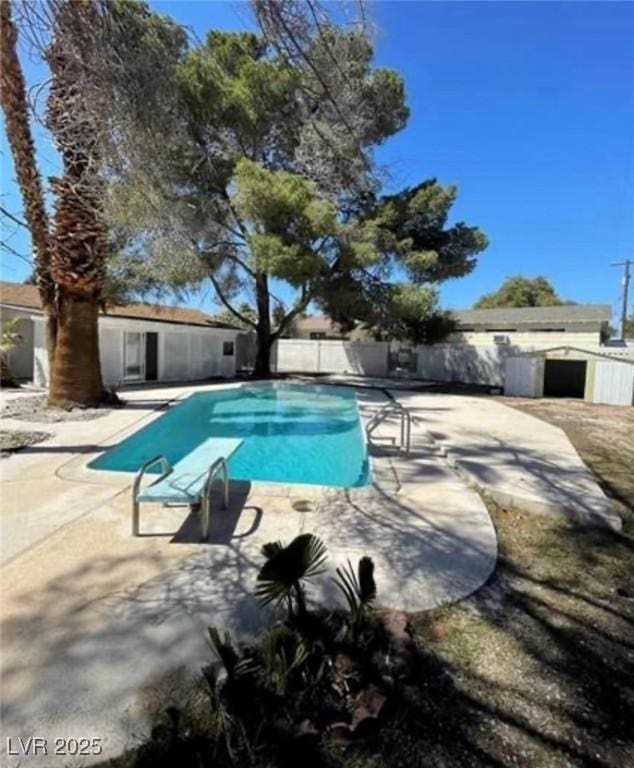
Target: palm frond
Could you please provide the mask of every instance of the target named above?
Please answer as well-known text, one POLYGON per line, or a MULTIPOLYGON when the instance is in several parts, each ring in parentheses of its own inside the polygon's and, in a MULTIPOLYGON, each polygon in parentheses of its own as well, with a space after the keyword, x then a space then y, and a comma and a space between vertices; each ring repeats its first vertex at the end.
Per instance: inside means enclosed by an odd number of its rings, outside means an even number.
POLYGON ((349 559, 347 565, 336 569, 337 577, 334 581, 345 597, 351 616, 355 622, 359 620, 365 611, 369 608, 376 598, 377 590, 374 578, 374 564, 371 558, 364 556, 359 561, 356 573, 349 559))
POLYGON ((354 615, 358 612, 359 602, 357 598, 359 587, 357 576, 349 559, 346 566, 336 568, 337 579, 334 580, 336 584, 345 597, 350 613, 354 615))
POLYGON ((255 591, 256 596, 261 603, 265 605, 274 602, 282 602, 290 597, 293 590, 301 589, 301 581, 309 581, 321 573, 327 556, 326 547, 320 539, 312 534, 302 534, 296 537, 288 546, 275 546, 275 552, 269 544, 266 552, 272 554, 261 568, 257 578, 258 584, 255 591))
POLYGON ((226 631, 223 638, 215 627, 209 627, 208 631, 209 645, 220 662, 222 663, 230 677, 234 676, 239 658, 238 654, 233 644, 230 633, 226 631))
POLYGON ((301 636, 296 632, 284 626, 277 626, 268 630, 262 640, 262 663, 261 676, 264 684, 273 689, 282 696, 286 691, 291 675, 302 667, 309 655, 308 651, 301 636))

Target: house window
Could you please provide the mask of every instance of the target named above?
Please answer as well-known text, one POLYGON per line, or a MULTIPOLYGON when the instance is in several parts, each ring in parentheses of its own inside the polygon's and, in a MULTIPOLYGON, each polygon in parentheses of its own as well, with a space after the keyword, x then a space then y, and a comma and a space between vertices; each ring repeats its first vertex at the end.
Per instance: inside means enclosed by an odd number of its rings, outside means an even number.
POLYGON ((124 378, 130 380, 143 379, 144 373, 143 339, 144 334, 140 332, 130 332, 126 331, 124 343, 124 378))
POLYGON ((326 337, 326 333, 324 332, 312 332, 309 334, 310 338, 310 339, 314 340, 325 339, 326 337))
POLYGON ((234 342, 232 341, 225 341, 223 344, 223 356, 234 356, 234 342))

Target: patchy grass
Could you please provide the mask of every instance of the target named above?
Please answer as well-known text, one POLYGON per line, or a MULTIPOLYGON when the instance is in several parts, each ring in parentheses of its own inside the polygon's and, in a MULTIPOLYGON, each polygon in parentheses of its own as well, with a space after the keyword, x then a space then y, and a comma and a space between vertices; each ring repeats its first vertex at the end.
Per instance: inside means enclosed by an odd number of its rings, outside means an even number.
POLYGON ((634 514, 634 414, 631 409, 594 406, 569 401, 524 401, 518 406, 563 428, 616 506, 624 522, 622 534, 600 529, 583 529, 556 519, 522 514, 488 504, 498 533, 499 559, 497 570, 487 585, 467 601, 412 618, 419 646, 443 665, 455 683, 456 705, 468 718, 457 723, 455 739, 433 765, 460 765, 460 749, 474 747, 464 765, 621 767, 634 764, 634 514))

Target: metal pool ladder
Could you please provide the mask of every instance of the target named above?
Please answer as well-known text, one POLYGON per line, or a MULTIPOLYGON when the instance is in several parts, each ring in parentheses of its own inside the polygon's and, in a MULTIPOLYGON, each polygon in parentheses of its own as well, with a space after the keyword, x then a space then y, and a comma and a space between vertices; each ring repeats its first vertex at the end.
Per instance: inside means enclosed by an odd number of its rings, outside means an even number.
MULTIPOLYGON (((366 425, 366 436, 369 442, 375 429, 390 415, 396 412, 400 417, 400 441, 399 448, 409 455, 411 444, 411 432, 412 416, 408 409, 396 401, 391 401, 386 404, 377 412, 372 417, 366 425)), ((393 441, 396 445, 396 440, 392 438, 393 441)))

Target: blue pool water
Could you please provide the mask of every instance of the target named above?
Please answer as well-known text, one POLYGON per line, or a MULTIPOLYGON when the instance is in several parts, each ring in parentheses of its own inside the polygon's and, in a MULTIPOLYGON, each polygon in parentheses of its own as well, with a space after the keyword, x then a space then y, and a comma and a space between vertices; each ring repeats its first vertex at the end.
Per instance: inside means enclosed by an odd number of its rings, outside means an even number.
POLYGON ((229 461, 230 478, 240 480, 326 485, 336 487, 360 487, 370 483, 370 469, 354 391, 342 387, 293 385, 254 385, 194 394, 139 431, 104 453, 88 465, 93 469, 136 472, 145 461, 159 454, 166 455, 172 466, 209 437, 241 437, 245 440, 229 461))

